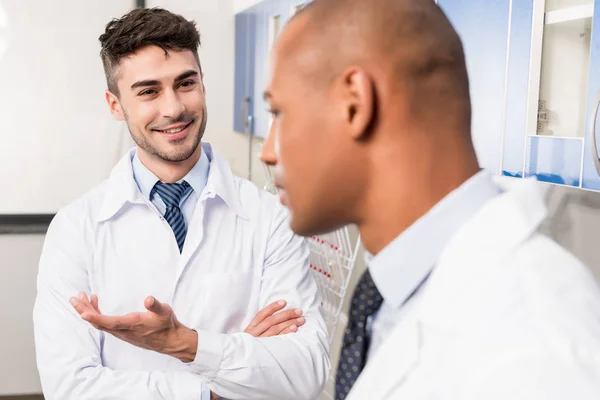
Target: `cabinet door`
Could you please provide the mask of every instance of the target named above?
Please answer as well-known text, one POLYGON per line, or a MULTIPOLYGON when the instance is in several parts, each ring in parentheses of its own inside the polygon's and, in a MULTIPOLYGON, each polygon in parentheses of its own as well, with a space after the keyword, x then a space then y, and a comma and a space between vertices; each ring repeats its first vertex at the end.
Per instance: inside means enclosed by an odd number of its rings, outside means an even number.
POLYGON ((473 112, 472 123, 472 136, 481 166, 493 173, 498 173, 500 169, 503 123, 503 114, 506 70, 509 9, 510 0, 438 0, 439 5, 445 13, 459 34, 464 47, 470 82, 471 99, 473 112))
POLYGON ((588 189, 600 190, 600 125, 599 115, 600 91, 600 0, 594 1, 593 18, 591 29, 591 40, 587 99, 586 120, 586 134, 584 142, 583 175, 582 186, 588 189))
POLYGON ((254 89, 254 63, 255 21, 255 15, 250 11, 245 11, 235 15, 235 40, 234 95, 234 120, 233 127, 235 132, 249 134, 253 134, 252 116, 254 112, 254 103, 253 99, 254 89))

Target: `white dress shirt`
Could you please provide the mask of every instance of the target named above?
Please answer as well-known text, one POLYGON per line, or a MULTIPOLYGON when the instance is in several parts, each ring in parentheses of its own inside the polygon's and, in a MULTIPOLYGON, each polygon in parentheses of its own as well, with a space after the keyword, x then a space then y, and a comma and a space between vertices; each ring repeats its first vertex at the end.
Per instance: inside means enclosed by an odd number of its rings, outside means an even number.
POLYGON ((207 144, 203 144, 203 152, 211 163, 206 186, 198 196, 189 222, 185 244, 180 255, 172 230, 159 211, 141 192, 133 177, 133 150, 116 166, 107 181, 58 213, 48 231, 40 262, 37 297, 34 309, 34 326, 38 366, 45 396, 47 400, 88 399, 200 399, 202 391, 211 390, 226 398, 314 399, 318 396, 328 376, 330 366, 328 340, 316 284, 309 270, 307 245, 303 239, 293 234, 289 227, 287 211, 276 198, 247 181, 233 176, 226 162, 207 144), (188 365, 168 356, 138 348, 97 330, 81 319, 68 301, 80 291, 98 294, 100 310, 109 316, 144 310, 143 299, 150 295, 171 305, 181 323, 198 331, 197 359, 188 365), (256 338, 242 332, 259 310, 280 298, 288 301, 286 308, 302 308, 306 322, 297 333, 268 338, 256 338))
POLYGON ((458 230, 489 200, 500 194, 500 190, 493 182, 487 172, 480 171, 448 195, 375 256, 365 253, 366 261, 373 279, 384 300, 379 311, 367 320, 367 329, 370 339, 368 359, 374 354, 394 327, 412 308, 418 301, 423 289, 427 284, 427 279, 445 247, 458 230))

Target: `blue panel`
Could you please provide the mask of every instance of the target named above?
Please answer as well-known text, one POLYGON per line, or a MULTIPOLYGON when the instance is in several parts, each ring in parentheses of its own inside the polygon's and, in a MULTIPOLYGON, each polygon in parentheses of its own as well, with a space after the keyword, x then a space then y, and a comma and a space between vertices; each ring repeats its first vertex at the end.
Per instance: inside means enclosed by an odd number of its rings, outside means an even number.
POLYGON ((530 61, 533 12, 533 0, 513 1, 511 20, 509 59, 508 63, 506 109, 506 129, 504 135, 504 151, 502 163, 503 175, 523 177, 524 153, 527 136, 526 127, 526 120, 530 61))
POLYGON ((494 173, 498 172, 500 168, 500 157, 502 142, 501 134, 504 84, 505 80, 506 58, 506 51, 508 31, 509 0, 439 0, 438 3, 447 15, 462 39, 465 50, 468 71, 470 79, 473 114, 473 121, 472 125, 473 139, 480 163, 485 168, 494 173))
POLYGON ((548 136, 532 136, 528 138, 528 153, 525 176, 536 176, 538 180, 548 182, 573 186, 579 186, 580 182, 580 174, 582 139, 574 139, 556 138, 548 136))
POLYGON ((594 112, 599 101, 600 89, 600 0, 596 0, 594 6, 594 14, 592 28, 590 63, 588 87, 587 112, 586 126, 587 128, 585 143, 582 186, 589 189, 600 190, 600 160, 598 156, 600 153, 600 126, 596 126, 595 132, 591 131, 592 124, 600 125, 600 120, 595 112, 594 112))
POLYGON ((248 12, 243 12, 235 15, 235 53, 234 96, 234 121, 233 126, 235 132, 246 133, 244 121, 248 115, 252 115, 254 111, 254 104, 252 96, 254 89, 254 56, 255 26, 253 13, 248 12))

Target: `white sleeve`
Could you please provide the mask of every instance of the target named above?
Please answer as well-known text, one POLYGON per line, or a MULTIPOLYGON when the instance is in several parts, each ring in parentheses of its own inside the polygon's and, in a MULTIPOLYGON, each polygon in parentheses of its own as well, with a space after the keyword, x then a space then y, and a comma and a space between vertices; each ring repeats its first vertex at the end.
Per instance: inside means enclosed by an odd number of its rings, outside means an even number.
POLYGON ((101 351, 103 334, 81 319, 68 300, 80 291, 90 293, 88 266, 92 256, 90 247, 86 246, 82 227, 85 222, 76 216, 59 213, 52 222, 47 233, 40 261, 37 286, 38 291, 33 314, 37 363, 45 398, 49 400, 61 400, 146 399, 150 400, 181 399, 200 400, 203 388, 200 377, 187 371, 169 373, 149 371, 117 371, 102 366, 101 351))
POLYGON ((279 299, 286 299, 290 308, 299 308, 303 310, 306 323, 296 333, 266 338, 256 338, 244 333, 234 334, 218 334, 198 330, 198 346, 196 358, 190 365, 193 371, 203 377, 206 385, 214 392, 228 399, 251 399, 255 398, 292 399, 317 399, 325 384, 330 370, 329 345, 326 327, 321 308, 321 302, 315 281, 309 269, 308 246, 304 239, 296 235, 290 230, 286 210, 278 205, 270 230, 265 261, 260 298, 260 309, 279 299))
POLYGON ((505 357, 501 363, 490 368, 483 368, 480 376, 470 380, 465 396, 461 396, 466 400, 502 400, 506 399, 517 400, 562 400, 566 399, 593 400, 600 399, 600 363, 597 355, 591 354, 584 355, 597 360, 587 362, 550 354, 542 354, 538 351, 526 354, 505 357))

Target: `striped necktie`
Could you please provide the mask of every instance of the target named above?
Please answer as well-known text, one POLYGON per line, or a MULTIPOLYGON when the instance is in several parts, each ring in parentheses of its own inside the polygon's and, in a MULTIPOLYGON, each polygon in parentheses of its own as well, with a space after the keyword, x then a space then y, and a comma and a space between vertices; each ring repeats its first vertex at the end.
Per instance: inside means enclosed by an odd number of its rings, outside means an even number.
POLYGON ((185 181, 181 183, 165 183, 158 181, 153 189, 160 196, 166 207, 164 217, 171 227, 175 236, 180 252, 181 253, 184 243, 187 231, 185 221, 179 205, 182 197, 191 186, 185 181))

